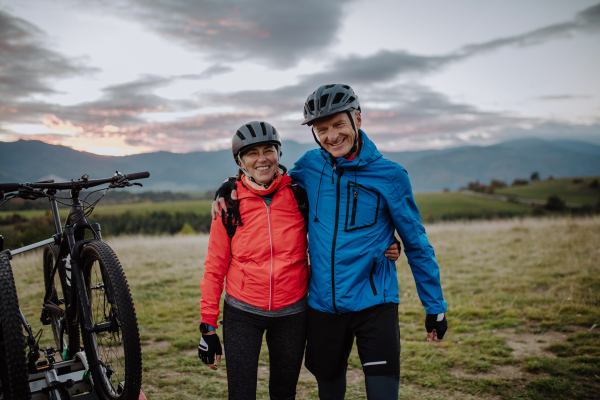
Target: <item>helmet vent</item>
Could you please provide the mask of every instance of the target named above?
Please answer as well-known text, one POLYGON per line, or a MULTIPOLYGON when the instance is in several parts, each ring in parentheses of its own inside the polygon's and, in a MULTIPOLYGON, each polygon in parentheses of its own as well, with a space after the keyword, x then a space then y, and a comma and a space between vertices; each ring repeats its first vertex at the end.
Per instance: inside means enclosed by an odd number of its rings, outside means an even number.
POLYGON ((347 90, 348 90, 351 88, 347 85, 342 85, 342 89, 343 88, 347 90))
POLYGON ((241 140, 245 140, 245 136, 238 130, 236 133, 236 134, 241 140))
POLYGON ((327 103, 329 95, 330 94, 326 94, 322 96, 321 95, 319 102, 319 108, 324 108, 327 103))
POLYGON ((334 104, 336 104, 343 100, 343 96, 344 98, 345 93, 337 93, 334 98, 333 103, 334 104))
POLYGON ((335 86, 334 84, 330 85, 326 85, 324 89, 328 89, 331 88, 335 86))
POLYGON ((247 124, 246 126, 249 130, 251 134, 252 137, 256 138, 256 133, 253 126, 251 124, 247 124))
POLYGON ((311 113, 314 112, 315 108, 314 101, 314 99, 312 99, 308 101, 308 107, 311 113))
POLYGON ((346 104, 349 104, 355 101, 355 97, 351 96, 346 102, 346 104))
POLYGON ((266 127, 264 122, 261 122, 260 124, 262 129, 263 135, 264 136, 268 135, 267 134, 267 132, 266 127))

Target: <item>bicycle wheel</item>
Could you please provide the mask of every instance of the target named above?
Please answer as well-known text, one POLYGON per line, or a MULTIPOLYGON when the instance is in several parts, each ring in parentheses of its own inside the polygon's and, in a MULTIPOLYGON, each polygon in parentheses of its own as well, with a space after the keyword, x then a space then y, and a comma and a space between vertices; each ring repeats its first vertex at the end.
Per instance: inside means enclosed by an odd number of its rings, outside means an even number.
POLYGON ((0 366, 1 398, 7 400, 13 400, 30 399, 26 354, 26 340, 23 329, 15 284, 9 260, 4 254, 0 253, 0 366))
POLYGON ((91 369, 94 386, 98 388, 110 399, 138 400, 141 386, 142 370, 141 349, 136 314, 127 281, 118 258, 108 245, 99 241, 94 241, 85 247, 81 254, 82 268, 89 304, 85 305, 89 311, 92 319, 92 326, 109 323, 113 324, 110 330, 93 333, 86 333, 82 312, 80 317, 83 343, 88 361, 91 366, 99 364, 91 369))
POLYGON ((59 248, 55 245, 47 245, 44 249, 43 261, 44 275, 46 287, 50 294, 47 307, 48 310, 57 351, 63 360, 71 359, 80 349, 79 325, 68 318, 66 310, 70 300, 71 279, 70 274, 70 264, 62 260, 53 278, 52 275, 56 260, 59 254, 59 248))

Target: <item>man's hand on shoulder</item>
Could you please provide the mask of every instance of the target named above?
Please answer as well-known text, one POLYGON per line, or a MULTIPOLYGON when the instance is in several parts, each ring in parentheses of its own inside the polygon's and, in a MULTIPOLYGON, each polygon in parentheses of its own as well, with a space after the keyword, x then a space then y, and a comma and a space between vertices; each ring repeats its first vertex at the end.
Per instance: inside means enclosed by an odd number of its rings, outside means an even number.
POLYGON ((226 179, 216 192, 214 201, 211 206, 211 214, 213 220, 222 215, 222 210, 228 208, 228 205, 225 199, 229 194, 233 200, 237 200, 237 190, 236 192, 237 184, 236 186, 237 177, 233 176, 226 179))
POLYGON ((433 341, 437 342, 441 342, 448 328, 447 320, 444 312, 439 314, 426 314, 425 326, 427 331, 427 341, 429 342, 433 341))

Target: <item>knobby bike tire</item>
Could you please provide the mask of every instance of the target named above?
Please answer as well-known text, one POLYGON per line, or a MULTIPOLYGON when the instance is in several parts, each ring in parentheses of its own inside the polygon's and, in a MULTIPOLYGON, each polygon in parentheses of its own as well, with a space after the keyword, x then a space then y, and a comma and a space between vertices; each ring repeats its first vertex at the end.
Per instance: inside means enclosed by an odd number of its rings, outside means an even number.
POLYGON ((21 400, 30 399, 26 353, 26 340, 23 329, 15 284, 9 260, 4 254, 0 253, 0 352, 0 376, 2 399, 21 400))
POLYGON ((92 333, 86 332, 82 313, 80 314, 82 338, 91 373, 95 388, 99 388, 108 399, 138 400, 141 386, 142 372, 141 349, 136 315, 128 284, 121 265, 116 255, 108 245, 98 240, 87 245, 81 253, 81 263, 89 304, 85 305, 90 312, 93 326, 111 321, 117 317, 121 324, 116 331, 92 333), (93 366, 100 360, 99 366, 93 366), (124 380, 124 387, 119 387, 124 380))
POLYGON ((71 359, 80 349, 80 338, 79 325, 70 319, 66 311, 70 301, 71 282, 70 271, 66 271, 68 267, 66 261, 61 261, 53 278, 52 273, 57 259, 59 255, 59 248, 55 245, 47 245, 44 249, 43 260, 44 276, 46 289, 50 296, 48 300, 52 307, 48 307, 51 324, 57 352, 63 360, 71 359), (63 351, 67 349, 66 356, 63 351))

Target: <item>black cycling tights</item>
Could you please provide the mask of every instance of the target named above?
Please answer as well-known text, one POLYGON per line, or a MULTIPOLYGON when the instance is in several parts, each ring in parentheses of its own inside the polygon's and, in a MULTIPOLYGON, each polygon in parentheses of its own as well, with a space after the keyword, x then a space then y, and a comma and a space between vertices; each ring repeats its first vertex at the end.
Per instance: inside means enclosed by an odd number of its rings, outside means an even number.
MULTIPOLYGON (((399 388, 399 376, 365 376, 365 383, 368 400, 389 400, 398 398, 399 388)), ((344 400, 346 389, 346 377, 344 373, 340 378, 328 381, 317 379, 320 400, 344 400)))
POLYGON ((284 317, 266 317, 243 311, 225 304, 224 311, 224 343, 229 395, 229 399, 238 400, 256 400, 258 362, 264 333, 266 329, 266 340, 269 351, 270 369, 269 390, 270 398, 274 400, 295 400, 297 382, 301 367, 304 352, 306 337, 306 311, 284 317))

